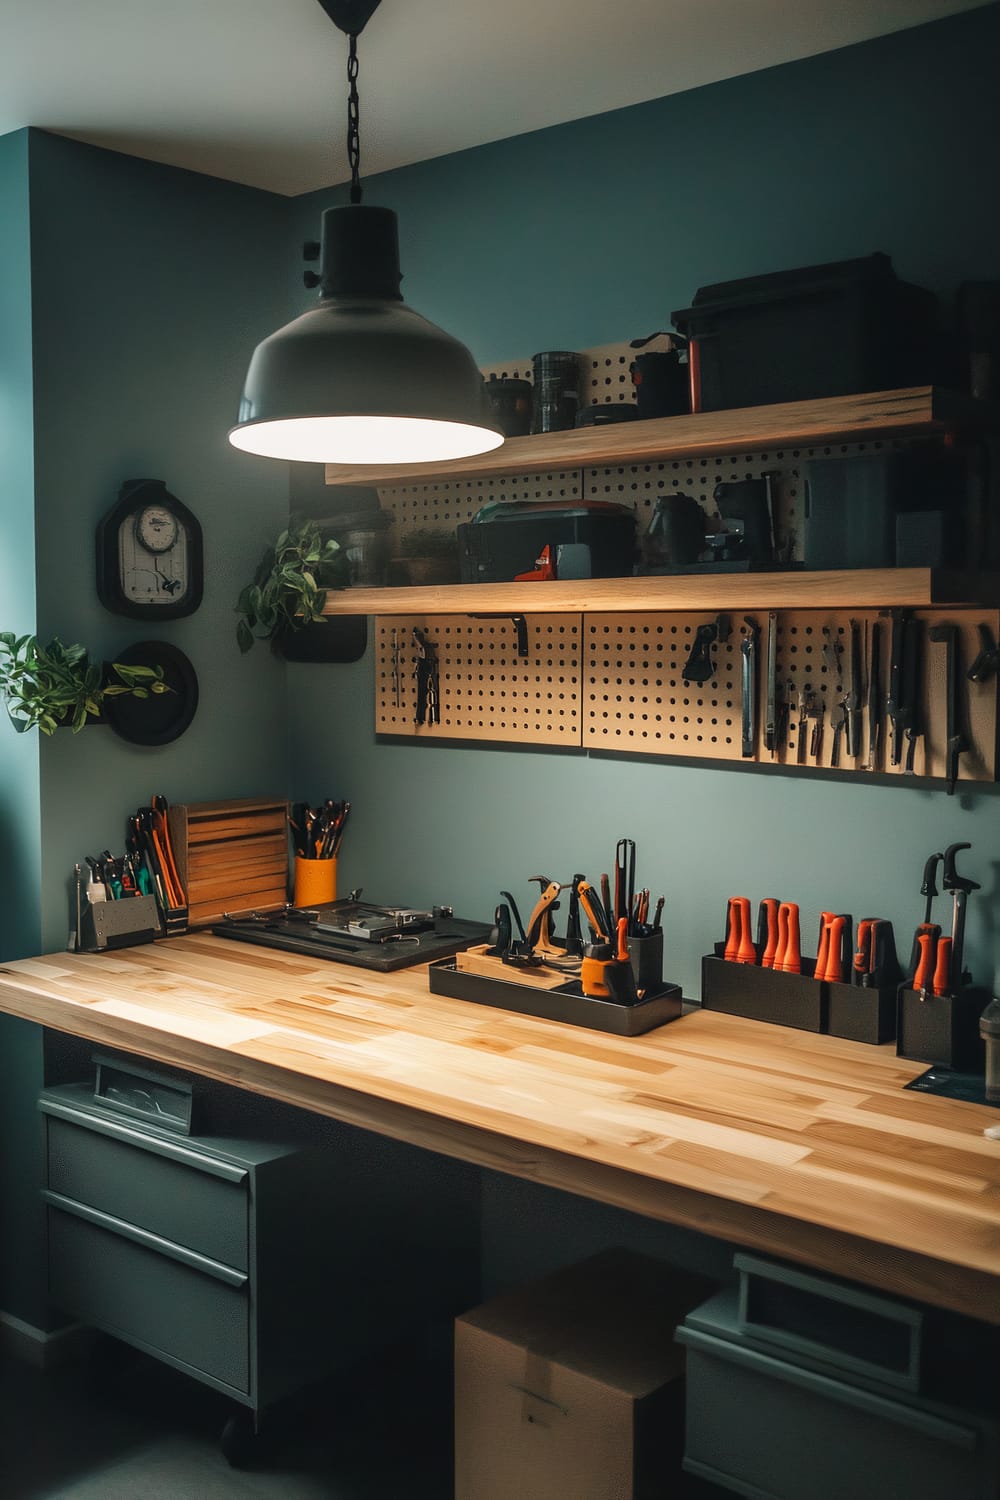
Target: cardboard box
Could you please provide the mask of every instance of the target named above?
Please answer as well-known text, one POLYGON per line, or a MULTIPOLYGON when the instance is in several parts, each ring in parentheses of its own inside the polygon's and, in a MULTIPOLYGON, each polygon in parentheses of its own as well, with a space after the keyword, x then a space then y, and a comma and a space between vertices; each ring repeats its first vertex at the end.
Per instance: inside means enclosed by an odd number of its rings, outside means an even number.
POLYGON ((493 1300, 457 1319, 455 1334, 455 1500, 647 1500, 667 1500, 682 1487, 684 1351, 673 1340, 678 1323, 716 1289, 714 1283, 623 1249, 614 1249, 493 1300))

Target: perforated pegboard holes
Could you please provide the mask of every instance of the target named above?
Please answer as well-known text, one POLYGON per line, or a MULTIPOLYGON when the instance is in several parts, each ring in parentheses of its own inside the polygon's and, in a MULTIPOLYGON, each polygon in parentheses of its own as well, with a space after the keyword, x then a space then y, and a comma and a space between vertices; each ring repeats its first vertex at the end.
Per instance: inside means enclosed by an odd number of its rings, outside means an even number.
POLYGON ((528 658, 519 657, 516 626, 511 619, 450 616, 396 617, 378 620, 376 651, 376 731, 423 738, 440 737, 490 741, 500 743, 580 745, 580 624, 578 615, 527 617, 528 658), (411 643, 413 626, 418 626, 435 648, 438 662, 440 723, 432 726, 415 724, 416 690, 412 675, 415 659, 411 643), (400 706, 396 706, 392 658, 392 629, 396 630, 402 656, 400 706))
POLYGON ((698 626, 705 623, 706 616, 671 613, 627 616, 591 615, 584 616, 585 682, 584 746, 595 748, 619 748, 642 753, 687 755, 727 760, 739 754, 740 683, 738 650, 731 641, 712 648, 717 671, 711 681, 699 685, 685 680, 682 673, 689 660, 698 626))

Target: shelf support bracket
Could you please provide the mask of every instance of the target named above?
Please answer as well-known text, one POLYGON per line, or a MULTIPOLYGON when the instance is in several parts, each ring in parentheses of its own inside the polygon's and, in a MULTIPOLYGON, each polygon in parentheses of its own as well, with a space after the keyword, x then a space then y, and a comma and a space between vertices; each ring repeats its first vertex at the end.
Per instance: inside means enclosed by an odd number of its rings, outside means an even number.
POLYGON ((475 613, 468 616, 473 619, 486 619, 509 618, 515 626, 517 643, 517 654, 519 658, 527 659, 529 655, 528 638, 526 619, 523 614, 516 614, 508 615, 500 613, 475 613))

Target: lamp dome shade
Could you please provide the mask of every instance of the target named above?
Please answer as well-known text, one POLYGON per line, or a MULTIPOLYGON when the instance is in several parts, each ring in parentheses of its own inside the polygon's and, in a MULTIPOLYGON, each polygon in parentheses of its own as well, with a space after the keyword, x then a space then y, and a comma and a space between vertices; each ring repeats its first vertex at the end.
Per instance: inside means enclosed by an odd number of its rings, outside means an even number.
POLYGON ((485 397, 482 377, 468 348, 401 302, 395 215, 387 209, 355 205, 324 213, 320 303, 264 340, 253 353, 244 386, 237 425, 228 433, 231 444, 248 452, 290 460, 358 464, 408 463, 467 457, 499 446, 504 441, 485 397))

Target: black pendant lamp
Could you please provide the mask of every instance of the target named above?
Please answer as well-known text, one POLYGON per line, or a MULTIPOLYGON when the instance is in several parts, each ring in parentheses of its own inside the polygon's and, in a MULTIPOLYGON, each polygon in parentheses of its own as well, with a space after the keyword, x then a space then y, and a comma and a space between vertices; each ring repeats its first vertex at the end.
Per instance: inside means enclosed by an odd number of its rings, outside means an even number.
POLYGON ((356 464, 415 463, 467 457, 499 446, 504 439, 485 398, 482 378, 469 349, 405 305, 401 299, 397 223, 393 210, 361 205, 356 39, 380 0, 318 0, 328 15, 349 38, 348 152, 352 171, 350 205, 323 212, 319 275, 307 273, 307 285, 320 287, 319 304, 263 341, 254 351, 245 381, 237 425, 228 433, 231 444, 248 452, 286 460, 356 464))

